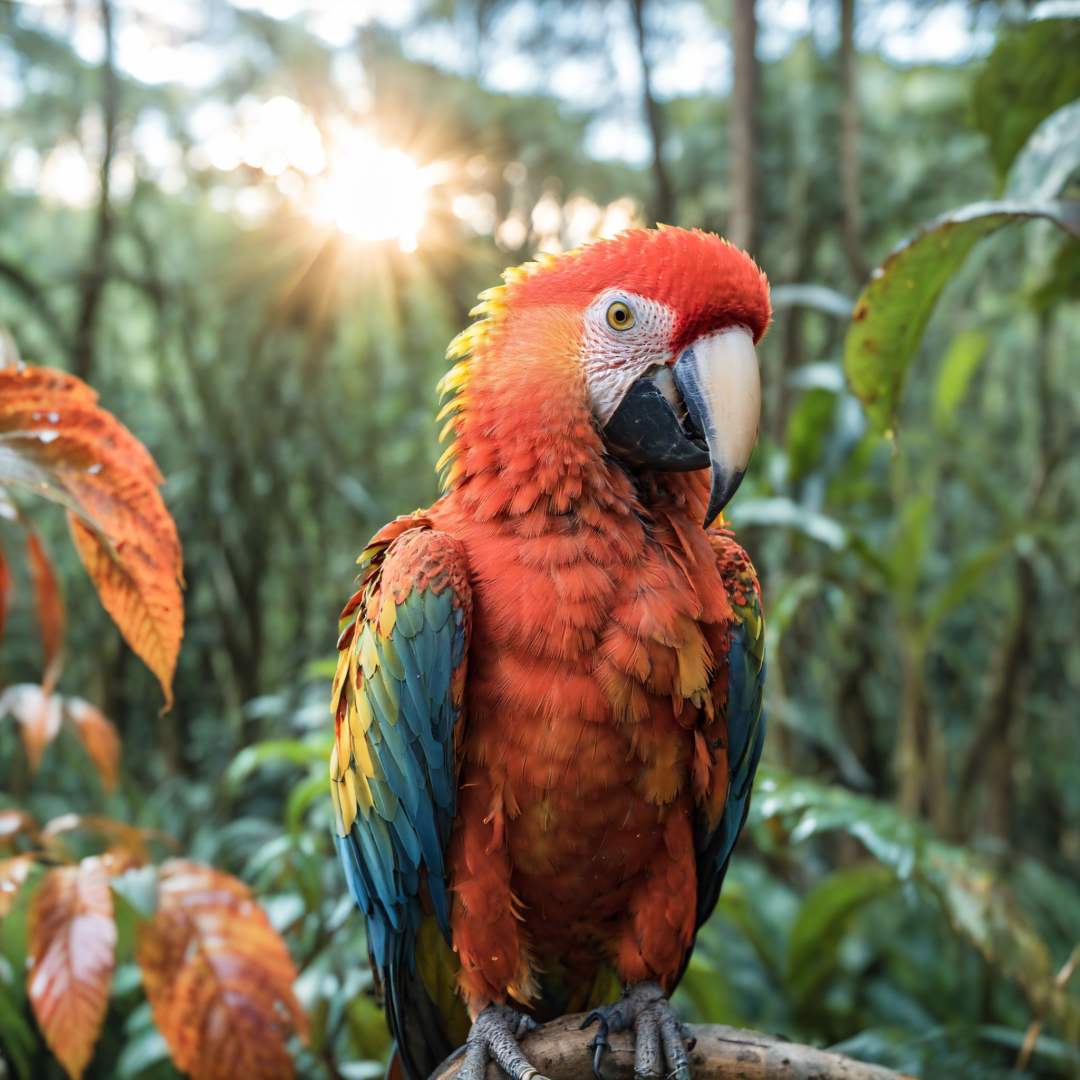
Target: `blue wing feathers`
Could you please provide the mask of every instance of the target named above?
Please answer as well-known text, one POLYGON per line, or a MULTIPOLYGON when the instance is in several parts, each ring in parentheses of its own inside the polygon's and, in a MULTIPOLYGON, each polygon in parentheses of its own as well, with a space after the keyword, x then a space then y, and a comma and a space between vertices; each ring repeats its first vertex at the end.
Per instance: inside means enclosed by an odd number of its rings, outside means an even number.
MULTIPOLYGON (((365 651, 364 676, 357 691, 365 696, 372 720, 364 735, 375 775, 366 777, 372 806, 359 809, 347 836, 336 839, 349 890, 367 919, 369 949, 393 1000, 400 964, 414 965, 415 937, 427 898, 444 934, 449 938, 449 910, 444 853, 452 830, 456 785, 453 737, 457 714, 452 692, 452 675, 465 656, 467 631, 464 604, 468 600, 456 594, 447 577, 437 576, 398 599, 388 633, 381 633, 376 619, 363 632, 369 636, 365 648, 374 647, 375 663, 365 651)), ((425 529, 405 531, 378 556, 380 575, 395 556, 395 545, 408 536, 414 565, 420 565, 415 547, 429 539, 435 556, 463 558, 443 535, 425 529)), ((366 620, 366 603, 357 613, 357 620, 366 620)))
POLYGON ((731 630, 727 653, 727 692, 724 713, 727 725, 728 787, 722 816, 714 828, 700 827, 697 836, 698 898, 698 926, 706 920, 716 905, 730 858, 746 820, 753 781, 762 751, 766 725, 762 704, 765 670, 760 613, 755 595, 749 598, 749 610, 736 608, 736 621, 731 630), (751 624, 757 637, 751 637, 751 624))

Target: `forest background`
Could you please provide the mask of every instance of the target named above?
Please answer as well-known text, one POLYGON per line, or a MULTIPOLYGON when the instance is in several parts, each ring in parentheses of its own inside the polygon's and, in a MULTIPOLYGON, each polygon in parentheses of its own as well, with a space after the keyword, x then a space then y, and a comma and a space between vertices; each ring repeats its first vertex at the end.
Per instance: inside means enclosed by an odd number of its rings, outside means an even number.
POLYGON ((1080 151, 1079 6, 850 0, 441 0, 356 4, 293 0, 6 0, 0 7, 0 312, 4 360, 62 369, 87 382, 155 457, 183 549, 186 626, 167 715, 157 685, 104 613, 58 514, 7 473, 0 421, 2 575, 0 698, 0 1078, 75 1075, 126 1078, 214 1075, 154 993, 144 928, 164 913, 178 853, 221 872, 228 896, 255 897, 292 956, 296 1016, 275 1034, 301 1077, 379 1077, 388 1047, 362 940, 332 849, 326 773, 336 618, 365 541, 382 523, 437 496, 436 385, 446 345, 503 267, 638 223, 667 222, 719 231, 752 251, 773 281, 776 320, 761 350, 765 400, 761 445, 729 516, 761 573, 768 621, 770 733, 749 827, 677 999, 687 1017, 756 1027, 926 1076, 1080 1075, 1080 993, 1070 979, 1080 956, 1080 454, 1080 221, 1075 202, 1080 151), (48 869, 104 855, 113 939, 97 1034, 72 1059, 24 969, 44 944, 48 869))

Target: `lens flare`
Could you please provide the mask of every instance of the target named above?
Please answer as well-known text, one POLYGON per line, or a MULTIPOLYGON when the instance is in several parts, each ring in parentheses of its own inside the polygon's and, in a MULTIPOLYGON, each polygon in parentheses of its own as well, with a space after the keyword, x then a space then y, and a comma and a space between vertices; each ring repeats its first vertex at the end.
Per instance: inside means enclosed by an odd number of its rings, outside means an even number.
POLYGON ((415 251, 427 215, 429 190, 436 180, 429 170, 421 169, 409 155, 398 149, 384 147, 367 133, 357 131, 336 142, 325 171, 313 181, 306 196, 309 216, 321 224, 332 227, 357 240, 367 242, 395 240, 403 252, 415 251))

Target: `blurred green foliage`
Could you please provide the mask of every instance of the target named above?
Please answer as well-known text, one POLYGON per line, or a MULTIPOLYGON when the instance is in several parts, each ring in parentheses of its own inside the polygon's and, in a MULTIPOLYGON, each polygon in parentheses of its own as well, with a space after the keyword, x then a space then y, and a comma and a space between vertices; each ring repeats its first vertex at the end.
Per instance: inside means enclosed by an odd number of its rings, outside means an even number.
MULTIPOLYGON (((1049 201, 1076 196, 1074 18, 1019 20, 984 3, 976 16, 994 40, 984 58, 900 65, 876 47, 858 55, 862 249, 886 273, 865 282, 843 244, 838 132, 844 96, 833 33, 805 33, 760 61, 758 259, 775 284, 776 321, 762 349, 766 397, 761 446, 730 516, 764 579, 770 654, 768 765, 716 916, 703 932, 680 997, 692 1018, 746 1024, 928 1076, 1078 1075, 1079 991, 1062 977, 1080 939, 1080 642, 1075 618, 1080 587, 1080 244, 1047 220, 1001 229, 1030 207, 961 208, 980 198, 1049 201)), ((313 1037, 297 1058, 301 1076, 376 1077, 387 1048, 363 945, 329 842, 326 690, 337 608, 349 591, 354 557, 377 526, 435 497, 434 384, 477 292, 540 244, 576 242, 575 221, 652 199, 650 169, 591 154, 590 127, 620 103, 494 90, 485 71, 500 49, 525 46, 546 66, 563 53, 605 72, 620 4, 585 4, 595 23, 562 4, 473 3, 416 4, 413 21, 377 20, 338 43, 250 6, 217 5, 197 24, 105 5, 118 26, 141 19, 176 47, 193 44, 227 58, 213 79, 139 81, 123 67, 86 61, 62 10, 51 23, 20 2, 0 7, 0 69, 18 89, 0 108, 0 316, 29 362, 69 368, 88 378, 158 458, 186 552, 187 626, 172 715, 159 718, 152 682, 125 650, 68 557, 69 658, 62 688, 101 703, 124 737, 124 783, 106 799, 79 754, 58 741, 31 786, 12 731, 0 730, 6 789, 44 821, 63 810, 98 810, 175 835, 191 854, 251 881, 296 956, 313 1037), (215 162, 203 147, 206 115, 287 96, 317 121, 363 125, 425 165, 441 163, 416 250, 356 240, 312 219, 266 161, 215 162), (89 196, 78 206, 18 179, 63 152, 89 162, 89 196), (98 165, 111 144, 110 184, 103 202, 98 165), (531 13, 523 41, 515 38, 514 6, 531 13)), ((729 212, 728 93, 667 97, 661 104, 676 223, 724 230, 729 212)), ((93 1076, 154 1078, 173 1075, 128 961, 121 968, 93 1076)), ((0 925, 0 1033, 14 1075, 53 1076, 14 988, 26 945, 20 906, 0 925)), ((0 661, 4 683, 35 679, 41 664, 28 610, 14 609, 0 661)), ((678 7, 726 32, 729 5, 693 2, 678 7)), ((670 29, 657 3, 645 5, 660 50, 670 29)), ((73 5, 69 17, 98 23, 99 9, 73 5)), ((1075 209, 1056 204, 1050 214, 1075 229, 1075 209)))

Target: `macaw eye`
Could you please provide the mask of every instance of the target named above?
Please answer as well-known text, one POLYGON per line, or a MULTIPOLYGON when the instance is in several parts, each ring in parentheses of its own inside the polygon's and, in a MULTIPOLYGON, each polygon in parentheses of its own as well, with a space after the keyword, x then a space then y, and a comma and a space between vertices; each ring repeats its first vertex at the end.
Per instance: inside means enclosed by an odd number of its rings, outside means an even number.
POLYGON ((615 301, 607 308, 606 319, 608 326, 617 331, 623 331, 631 328, 635 323, 635 317, 631 309, 625 302, 615 301))

